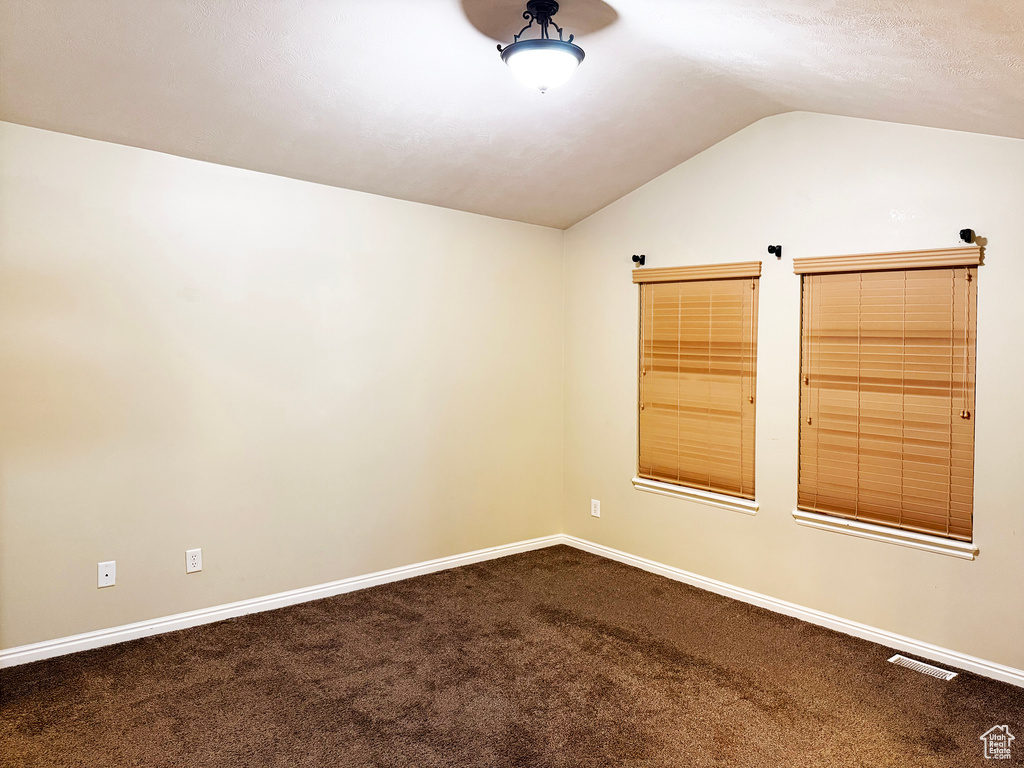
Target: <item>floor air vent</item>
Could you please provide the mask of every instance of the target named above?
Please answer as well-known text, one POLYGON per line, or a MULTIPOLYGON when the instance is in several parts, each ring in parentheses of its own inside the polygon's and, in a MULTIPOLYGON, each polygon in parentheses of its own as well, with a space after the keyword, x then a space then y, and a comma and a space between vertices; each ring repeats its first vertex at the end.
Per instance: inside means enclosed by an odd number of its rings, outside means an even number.
POLYGON ((887 661, 895 664, 930 676, 947 681, 951 680, 958 675, 956 673, 896 654, 887 661))

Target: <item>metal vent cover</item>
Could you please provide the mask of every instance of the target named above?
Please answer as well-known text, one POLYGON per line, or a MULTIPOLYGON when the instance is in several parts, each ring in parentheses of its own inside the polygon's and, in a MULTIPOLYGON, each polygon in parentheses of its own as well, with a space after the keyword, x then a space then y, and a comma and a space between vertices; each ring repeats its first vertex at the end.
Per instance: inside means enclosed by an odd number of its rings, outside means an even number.
POLYGON ((946 681, 952 680, 958 673, 953 672, 897 654, 887 660, 890 662, 902 667, 946 681))

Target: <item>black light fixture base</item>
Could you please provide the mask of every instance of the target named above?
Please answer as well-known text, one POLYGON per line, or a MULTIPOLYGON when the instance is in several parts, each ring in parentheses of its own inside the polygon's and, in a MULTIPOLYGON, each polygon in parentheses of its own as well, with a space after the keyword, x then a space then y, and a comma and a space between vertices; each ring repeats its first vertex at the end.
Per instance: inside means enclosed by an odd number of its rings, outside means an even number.
POLYGON ((563 38, 563 29, 553 22, 552 17, 559 11, 559 4, 554 0, 528 0, 526 8, 522 15, 529 23, 514 36, 513 43, 506 47, 498 45, 498 51, 502 53, 505 59, 504 52, 524 42, 519 39, 536 22, 539 27, 539 39, 556 43, 576 49, 579 53, 574 53, 580 62, 584 57, 582 49, 572 44, 575 36, 571 33, 567 39, 563 38), (549 27, 553 27, 558 33, 557 41, 550 37, 549 27))
POLYGON ((533 16, 542 25, 550 22, 551 17, 555 15, 559 9, 559 4, 554 0, 528 0, 527 5, 527 13, 533 16))

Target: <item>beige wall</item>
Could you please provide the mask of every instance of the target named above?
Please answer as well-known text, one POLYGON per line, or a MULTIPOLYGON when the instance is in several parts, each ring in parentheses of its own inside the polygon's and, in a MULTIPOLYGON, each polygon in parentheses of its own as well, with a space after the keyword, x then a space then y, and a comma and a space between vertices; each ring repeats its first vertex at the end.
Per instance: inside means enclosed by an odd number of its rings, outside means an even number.
POLYGON ((564 532, 726 582, 1013 667, 1024 668, 1024 502, 1024 357, 1020 340, 1024 323, 1024 141, 1005 139, 802 113, 763 119, 570 229, 566 235, 565 426, 564 532), (972 227, 987 239, 986 260, 979 277, 975 539, 981 555, 973 562, 797 526, 791 516, 796 501, 799 333, 799 280, 792 272, 792 257, 956 246, 963 227, 972 227), (756 517, 634 491, 637 290, 630 282, 631 254, 644 252, 651 267, 764 259, 760 296, 756 494, 762 508, 756 517), (765 252, 774 242, 785 245, 781 264, 765 252), (602 518, 589 517, 589 498, 602 500, 602 518))
POLYGON ((1017 336, 1024 327, 1024 142, 800 113, 760 121, 569 230, 561 232, 335 189, 0 123, 0 649, 261 595, 551 533, 559 530, 746 588, 1023 669, 1024 603, 1017 593, 1024 580, 1024 401, 1019 394, 1024 362, 1017 336), (982 554, 973 562, 798 527, 792 520, 796 481, 799 288, 791 257, 956 245, 956 231, 969 225, 989 240, 979 285, 976 536, 982 554), (762 259, 756 518, 634 491, 630 483, 635 461, 636 288, 630 283, 630 254, 639 252, 654 266, 762 259), (118 586, 97 591, 94 564, 117 559, 118 586), (203 547, 205 571, 186 577, 182 552, 203 547), (764 252, 769 242, 785 245, 782 264, 764 252), (591 497, 602 500, 602 518, 588 516, 591 497))
POLYGON ((557 532, 561 498, 562 232, 367 195, 0 123, 0 647, 9 647, 266 594, 557 532), (113 589, 96 589, 96 562, 115 558, 119 582, 113 589), (203 547, 205 571, 185 576, 184 549, 203 547))

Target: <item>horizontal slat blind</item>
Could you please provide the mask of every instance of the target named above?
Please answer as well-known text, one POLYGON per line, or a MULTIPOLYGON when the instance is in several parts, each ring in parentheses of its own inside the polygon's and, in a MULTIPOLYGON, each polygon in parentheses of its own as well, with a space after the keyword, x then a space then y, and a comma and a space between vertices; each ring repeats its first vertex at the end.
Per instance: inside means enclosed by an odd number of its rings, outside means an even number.
POLYGON ((976 266, 804 275, 799 494, 799 508, 966 541, 972 541, 976 284, 976 266))
POLYGON ((641 283, 641 333, 638 473, 642 477, 754 499, 754 428, 758 278, 745 278, 641 283))

